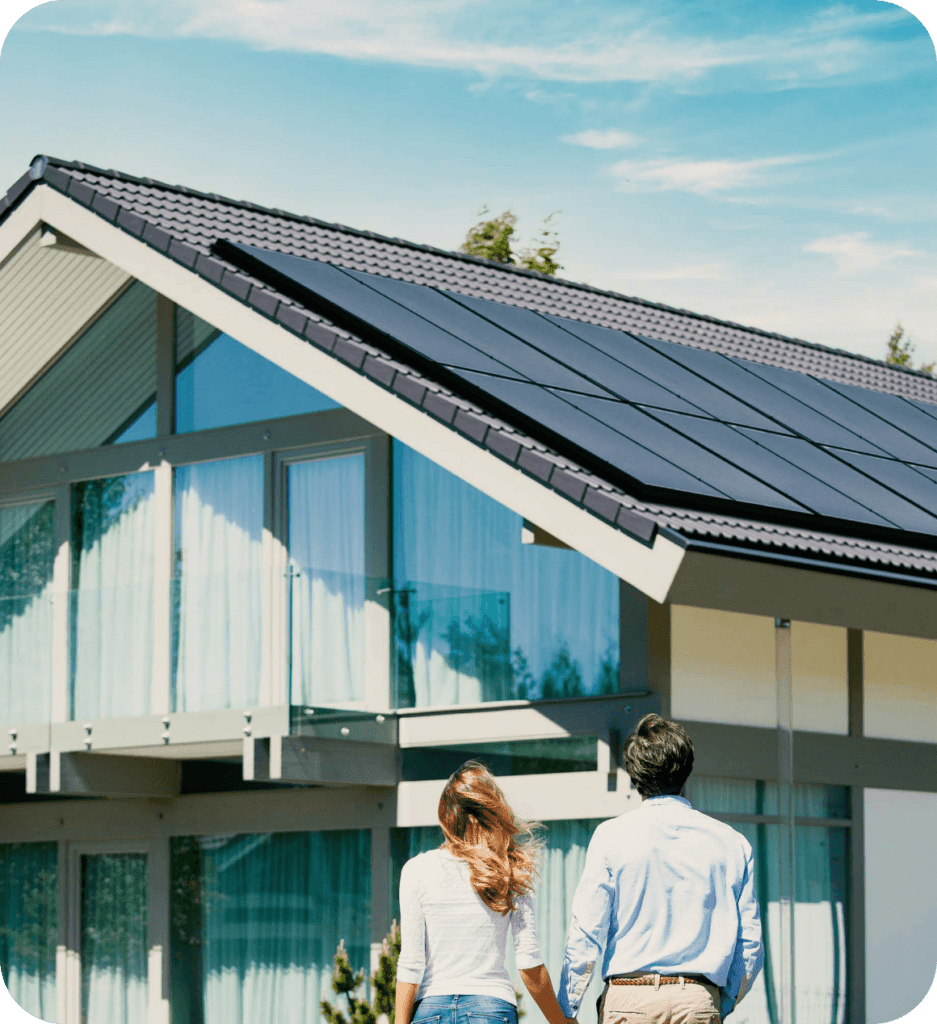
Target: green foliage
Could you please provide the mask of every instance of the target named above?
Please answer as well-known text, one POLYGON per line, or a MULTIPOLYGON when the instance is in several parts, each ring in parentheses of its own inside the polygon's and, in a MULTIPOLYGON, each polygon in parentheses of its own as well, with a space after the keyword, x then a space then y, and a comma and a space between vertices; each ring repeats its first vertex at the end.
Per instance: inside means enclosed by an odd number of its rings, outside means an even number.
POLYGON ((401 947, 400 930, 395 919, 389 934, 383 939, 378 968, 371 978, 372 1002, 355 995, 365 982, 365 971, 361 969, 355 972, 352 968, 342 939, 339 945, 334 958, 332 988, 338 997, 344 996, 347 1004, 348 1018, 339 1006, 334 1006, 325 999, 320 1004, 321 1012, 328 1024, 376 1024, 379 1015, 386 1015, 389 1021, 393 1020, 395 1009, 396 981, 396 969, 401 947))
POLYGON ((518 265, 526 269, 553 276, 562 267, 555 259, 560 245, 554 219, 560 211, 554 211, 544 219, 540 233, 528 248, 515 252, 512 248, 511 241, 516 229, 517 216, 509 209, 494 217, 489 216, 489 208, 485 206, 477 213, 481 220, 469 229, 460 251, 466 254, 488 259, 504 264, 518 265))
MULTIPOLYGON (((887 352, 885 360, 889 364, 907 367, 909 369, 915 369, 912 357, 916 347, 899 322, 893 331, 887 342, 887 352)), ((931 362, 915 367, 920 371, 929 375, 934 376, 935 363, 931 362)))

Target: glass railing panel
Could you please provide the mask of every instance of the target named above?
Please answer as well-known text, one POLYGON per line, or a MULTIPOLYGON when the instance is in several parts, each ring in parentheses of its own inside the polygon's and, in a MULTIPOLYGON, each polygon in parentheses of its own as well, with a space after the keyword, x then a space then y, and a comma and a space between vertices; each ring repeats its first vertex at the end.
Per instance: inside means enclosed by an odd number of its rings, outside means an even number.
POLYGON ((70 653, 70 699, 72 720, 138 716, 150 713, 153 672, 153 619, 154 587, 152 579, 124 586, 84 587, 69 591, 70 653))
POLYGON ((574 736, 554 739, 463 743, 404 749, 403 754, 402 781, 417 781, 447 778, 469 759, 479 761, 497 776, 597 771, 597 740, 595 736, 574 736))
POLYGON ((52 663, 53 603, 51 596, 47 593, 0 597, 0 727, 7 729, 17 726, 47 722, 51 715, 51 683, 52 663))
POLYGON ((255 569, 231 569, 215 574, 188 574, 173 579, 170 586, 171 620, 171 708, 177 712, 257 707, 260 700, 263 644, 264 571, 255 569))

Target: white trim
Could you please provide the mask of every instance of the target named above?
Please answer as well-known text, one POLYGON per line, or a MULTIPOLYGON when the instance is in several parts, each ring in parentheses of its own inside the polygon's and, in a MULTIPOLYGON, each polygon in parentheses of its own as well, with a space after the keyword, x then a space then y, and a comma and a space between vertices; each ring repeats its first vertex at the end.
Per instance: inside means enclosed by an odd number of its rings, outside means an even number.
POLYGON ((654 599, 663 602, 683 558, 684 548, 658 534, 652 548, 634 540, 465 438, 315 346, 300 339, 220 289, 44 184, 36 189, 42 219, 165 296, 189 310, 435 462, 582 553, 654 599))
POLYGON ((17 250, 17 248, 31 236, 41 223, 42 199, 34 188, 33 193, 20 203, 18 207, 8 214, 0 229, 0 266, 17 250))

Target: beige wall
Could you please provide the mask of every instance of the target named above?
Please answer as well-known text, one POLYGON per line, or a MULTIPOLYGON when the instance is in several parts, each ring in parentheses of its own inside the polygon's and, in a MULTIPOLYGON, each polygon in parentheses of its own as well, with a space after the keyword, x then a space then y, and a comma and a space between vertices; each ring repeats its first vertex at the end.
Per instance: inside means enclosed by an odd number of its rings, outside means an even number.
MULTIPOLYGON (((775 631, 773 618, 682 606, 672 606, 672 649, 671 714, 681 719, 767 727, 776 726, 775 631)), ((792 662, 795 728, 810 731, 845 734, 848 727, 848 699, 846 630, 838 627, 796 622, 792 624, 792 662)))
POLYGON ((867 735, 880 738, 937 742, 937 641, 867 631, 864 635, 864 730, 867 735))

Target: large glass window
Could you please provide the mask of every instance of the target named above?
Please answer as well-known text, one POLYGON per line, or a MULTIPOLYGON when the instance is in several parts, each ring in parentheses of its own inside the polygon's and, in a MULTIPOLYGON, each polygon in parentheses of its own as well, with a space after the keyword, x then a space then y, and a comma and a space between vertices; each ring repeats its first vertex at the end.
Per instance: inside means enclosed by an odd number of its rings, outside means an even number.
POLYGON ((72 487, 72 566, 71 623, 72 717, 89 719, 149 714, 153 655, 154 536, 154 474, 147 472, 77 483, 72 487))
POLYGON ((394 444, 394 624, 396 695, 398 706, 451 705, 517 698, 532 699, 570 697, 619 691, 619 579, 576 551, 522 543, 522 518, 450 473, 400 443, 394 444))
MULTIPOLYGON (((0 420, 0 462, 99 446, 119 436, 154 401, 156 390, 156 292, 136 281, 111 305, 0 420)), ((155 435, 155 418, 143 422, 133 435, 133 439, 155 435)))
POLYGON ((176 388, 176 432, 181 433, 337 408, 337 404, 323 394, 227 335, 220 333, 191 313, 177 308, 176 339, 177 365, 176 388))
POLYGON ((267 1019, 283 1024, 319 1024, 321 999, 336 1000, 331 988, 333 960, 339 941, 343 941, 353 967, 368 970, 370 957, 370 832, 365 830, 202 837, 183 837, 172 840, 172 917, 171 964, 173 1024, 250 1024, 267 1019))
POLYGON ((364 699, 365 513, 365 457, 361 453, 290 464, 288 470, 289 518, 291 671, 291 704, 337 703, 359 701, 364 699))
POLYGON ((173 603, 173 709, 179 712, 256 706, 259 698, 262 633, 262 595, 263 461, 259 455, 181 467, 175 470, 175 517, 173 603))
MULTIPOLYGON (((793 950, 795 1017, 799 1024, 835 1024, 845 1019, 847 998, 848 876, 847 791, 843 788, 800 784, 794 787, 795 813, 799 821, 794 830, 794 891, 793 950), (843 818, 843 826, 811 825, 809 819, 843 818)), ((754 851, 757 894, 762 916, 766 954, 765 968, 732 1017, 740 1024, 776 1024, 779 1020, 779 997, 782 963, 791 961, 790 952, 781 950, 781 822, 769 820, 778 814, 778 788, 775 784, 725 779, 691 778, 686 788, 686 795, 697 809, 725 819, 748 839, 754 851)))
POLYGON ((5 984, 16 1002, 35 1017, 51 1022, 57 1020, 56 983, 56 949, 58 941, 58 858, 56 842, 24 844, 0 844, 0 966, 5 984))
POLYGON ((54 505, 52 501, 0 507, 0 682, 0 725, 9 727, 48 720, 50 711, 52 631, 52 604, 51 591, 55 548, 54 505))

